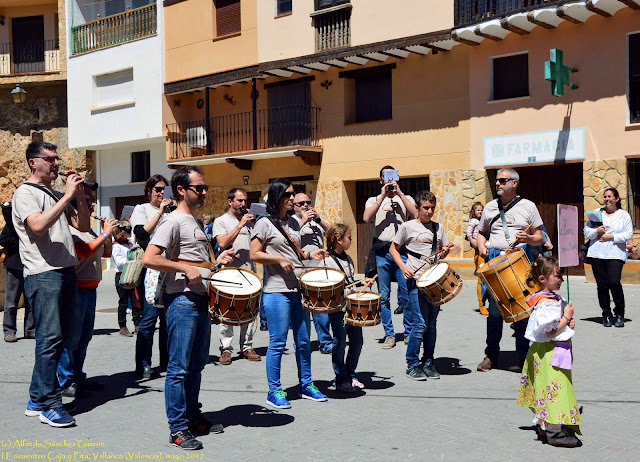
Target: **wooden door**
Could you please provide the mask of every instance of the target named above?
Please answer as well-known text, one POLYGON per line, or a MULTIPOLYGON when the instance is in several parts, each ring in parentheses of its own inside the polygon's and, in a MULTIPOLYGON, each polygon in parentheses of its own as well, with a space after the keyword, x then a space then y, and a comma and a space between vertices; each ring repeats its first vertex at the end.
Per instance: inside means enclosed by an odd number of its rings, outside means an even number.
POLYGON ((311 135, 310 81, 292 83, 274 86, 267 89, 267 102, 268 108, 267 119, 269 147, 279 147, 295 145, 310 145, 311 135))

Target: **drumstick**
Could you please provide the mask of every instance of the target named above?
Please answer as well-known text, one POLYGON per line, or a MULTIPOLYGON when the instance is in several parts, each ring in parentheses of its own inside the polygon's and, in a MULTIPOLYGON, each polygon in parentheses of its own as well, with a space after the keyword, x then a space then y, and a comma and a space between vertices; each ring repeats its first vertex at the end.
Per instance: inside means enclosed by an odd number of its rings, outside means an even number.
MULTIPOLYGON (((506 248, 505 252, 511 250, 516 243, 518 242, 516 237, 516 239, 506 248)), ((522 232, 526 233, 532 226, 532 224, 531 224, 522 232)))
POLYGON ((242 285, 242 283, 240 282, 229 281, 221 280, 213 278, 207 278, 203 277, 200 279, 213 282, 225 283, 229 284, 242 285))
POLYGON ((446 250, 450 250, 452 248, 456 246, 452 245, 450 246, 448 246, 432 254, 427 257, 425 262, 418 268, 414 271, 414 274, 418 272, 421 269, 427 264, 429 263, 429 259, 433 256, 437 256, 438 254, 442 253, 446 250))
POLYGON ((325 271, 326 278, 329 279, 328 272, 328 270, 326 266, 326 259, 323 253, 323 263, 325 271))
MULTIPOLYGON (((356 296, 358 296, 364 292, 364 290, 371 286, 368 285, 365 285, 360 291, 356 293, 356 296)), ((378 274, 376 274, 372 279, 372 283, 378 276, 378 274)))

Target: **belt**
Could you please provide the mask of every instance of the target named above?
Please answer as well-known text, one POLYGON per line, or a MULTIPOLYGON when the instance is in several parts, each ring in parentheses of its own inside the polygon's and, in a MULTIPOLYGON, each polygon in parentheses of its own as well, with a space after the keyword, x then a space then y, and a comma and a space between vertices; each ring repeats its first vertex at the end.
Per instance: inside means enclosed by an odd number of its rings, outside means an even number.
POLYGON ((215 263, 203 261, 192 261, 175 258, 173 258, 172 261, 177 262, 184 263, 190 266, 198 267, 213 270, 215 266, 215 263))

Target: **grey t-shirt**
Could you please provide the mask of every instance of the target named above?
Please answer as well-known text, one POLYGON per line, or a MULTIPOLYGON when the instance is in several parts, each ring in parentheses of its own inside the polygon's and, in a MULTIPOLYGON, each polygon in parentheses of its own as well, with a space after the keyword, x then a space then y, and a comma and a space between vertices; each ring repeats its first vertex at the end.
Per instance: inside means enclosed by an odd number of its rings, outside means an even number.
POLYGON ((517 232, 525 229, 531 224, 533 229, 540 227, 543 223, 538 210, 535 204, 529 200, 523 199, 505 213, 506 222, 509 233, 509 242, 505 236, 502 221, 499 214, 497 199, 485 205, 478 229, 480 233, 486 235, 489 230, 489 225, 494 217, 498 217, 491 226, 487 247, 499 250, 506 250, 509 245, 515 240, 517 232))
MULTIPOLYGON (((139 225, 145 226, 159 211, 159 208, 149 203, 136 205, 129 220, 132 229, 139 225)), ((154 230, 150 234, 151 239, 153 237, 155 232, 163 221, 167 218, 168 214, 164 214, 159 220, 154 230)), ((135 244, 138 240, 134 232, 131 236, 135 244)), ((140 241, 138 244, 146 246, 147 242, 140 241)))
MULTIPOLYGON (((180 212, 176 210, 167 216, 161 225, 157 226, 150 244, 166 249, 166 258, 171 259, 177 258, 197 262, 211 262, 206 236, 193 215, 180 212)), ((188 285, 184 273, 166 273, 165 286, 165 292, 169 294, 186 292, 190 291, 202 294, 208 294, 208 281, 203 281, 196 285, 188 285)), ((209 269, 197 267, 202 276, 207 278, 211 275, 209 269)))
MULTIPOLYGON (((427 257, 432 254, 433 236, 431 225, 424 224, 417 219, 414 219, 402 224, 399 228, 393 241, 396 244, 400 246, 405 245, 408 250, 427 257)), ((436 251, 448 245, 448 239, 442 225, 438 223, 436 251)), ((407 259, 407 266, 414 272, 420 268, 426 268, 425 261, 408 254, 407 259)))
MULTIPOLYGON (((251 231, 252 225, 244 225, 238 234, 232 245, 237 257, 229 266, 235 266, 244 268, 256 272, 256 265, 250 258, 250 253, 251 231)), ((238 225, 240 221, 236 216, 226 213, 214 220, 213 229, 213 237, 230 234, 238 225)))
MULTIPOLYGON (((299 258, 296 251, 290 246, 285 238, 279 230, 266 217, 258 220, 251 233, 251 239, 257 238, 262 240, 264 252, 273 255, 285 257, 289 260, 296 266, 303 266, 299 258)), ((298 278, 303 270, 298 268, 287 275, 278 263, 270 265, 264 265, 264 272, 265 280, 263 291, 265 293, 297 292, 299 288, 298 278)), ((291 227, 288 221, 280 221, 281 226, 289 235, 294 242, 300 243, 300 236, 298 232, 291 227)))
MULTIPOLYGON (((39 236, 32 232, 26 225, 27 218, 32 214, 45 212, 55 205, 56 201, 46 193, 34 187, 23 184, 15 191, 12 202, 12 220, 19 239, 19 249, 20 257, 24 265, 24 275, 31 275, 39 274, 48 271, 75 266, 78 263, 66 213, 63 213, 60 217, 43 235, 39 236)), ((58 197, 62 197, 62 194, 52 189, 47 188, 58 197)))
POLYGON ((296 215, 292 215, 289 219, 289 225, 300 233, 300 244, 302 249, 307 252, 315 251, 324 248, 324 236, 325 234, 323 228, 313 220, 306 223, 300 228, 301 219, 296 215))
MULTIPOLYGON (((391 198, 387 196, 382 202, 375 215, 374 230, 374 237, 380 240, 391 242, 399 226, 409 219, 405 206, 401 198, 397 196, 391 198)), ((380 195, 374 197, 370 197, 366 202, 365 209, 371 207, 374 203, 380 199, 380 195)), ((411 203, 416 204, 411 196, 406 196, 411 203)))
MULTIPOLYGON (((79 257, 78 263, 75 269, 77 278, 79 280, 83 280, 102 281, 102 264, 101 260, 104 253, 104 245, 100 245, 97 249, 95 253, 88 258, 83 259, 79 257)), ((93 231, 85 232, 81 232, 70 226, 70 230, 74 243, 80 242, 84 242, 88 243, 93 241, 99 237, 93 231)))

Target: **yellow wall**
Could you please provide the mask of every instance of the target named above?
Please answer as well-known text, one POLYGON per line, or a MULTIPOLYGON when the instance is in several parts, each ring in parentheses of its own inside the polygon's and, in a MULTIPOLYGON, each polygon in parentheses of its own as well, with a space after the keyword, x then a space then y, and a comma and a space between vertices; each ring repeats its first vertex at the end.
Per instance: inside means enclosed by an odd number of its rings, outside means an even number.
POLYGON ((215 40, 215 15, 212 0, 190 0, 164 8, 165 26, 165 81, 171 82, 215 73, 256 64, 258 63, 256 0, 241 0, 241 34, 221 40, 215 40))
POLYGON ((625 7, 612 18, 594 16, 581 26, 564 22, 555 30, 548 30, 537 27, 528 35, 509 34, 504 41, 497 42, 486 40, 479 46, 470 48, 471 116, 471 135, 472 168, 483 168, 483 137, 561 129, 586 126, 586 161, 615 159, 640 154, 640 130, 627 130, 626 69, 627 56, 626 33, 640 30, 639 14, 625 7), (490 57, 529 50, 529 81, 530 99, 490 103, 490 57), (544 80, 544 62, 548 60, 551 47, 563 49, 565 64, 579 69, 578 73, 571 74, 571 80, 581 87, 574 91, 565 86, 565 96, 560 98, 551 96, 550 83, 544 80))

